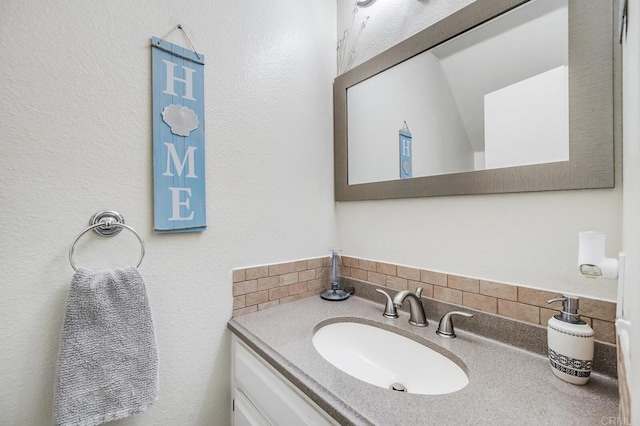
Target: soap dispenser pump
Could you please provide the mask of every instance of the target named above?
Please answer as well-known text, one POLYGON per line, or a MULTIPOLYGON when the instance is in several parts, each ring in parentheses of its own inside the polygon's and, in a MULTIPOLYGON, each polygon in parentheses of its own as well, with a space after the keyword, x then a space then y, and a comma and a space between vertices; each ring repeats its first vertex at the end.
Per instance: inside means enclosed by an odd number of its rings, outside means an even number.
POLYGON ((549 319, 548 326, 548 355, 552 372, 559 378, 567 382, 579 385, 585 385, 589 379, 592 368, 594 345, 593 329, 578 316, 579 299, 576 297, 566 296, 550 300, 546 303, 562 302, 562 312, 549 319))

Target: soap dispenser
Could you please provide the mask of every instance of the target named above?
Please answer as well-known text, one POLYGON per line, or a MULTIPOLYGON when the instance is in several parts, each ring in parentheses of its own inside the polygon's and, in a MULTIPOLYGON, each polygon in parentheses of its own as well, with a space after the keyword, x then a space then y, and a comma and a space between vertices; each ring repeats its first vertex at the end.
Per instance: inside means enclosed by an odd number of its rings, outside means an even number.
POLYGON ((550 300, 546 303, 562 302, 562 312, 548 320, 548 355, 552 372, 559 378, 567 382, 579 385, 585 385, 589 379, 592 368, 594 345, 593 329, 584 321, 580 319, 578 313, 579 299, 576 297, 566 296, 550 300))

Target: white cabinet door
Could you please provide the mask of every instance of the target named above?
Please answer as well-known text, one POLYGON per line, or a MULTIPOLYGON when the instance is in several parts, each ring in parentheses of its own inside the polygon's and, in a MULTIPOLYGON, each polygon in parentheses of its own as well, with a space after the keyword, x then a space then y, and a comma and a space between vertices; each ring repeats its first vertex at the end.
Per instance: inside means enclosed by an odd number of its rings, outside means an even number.
POLYGON ((233 401, 234 399, 233 416, 233 426, 269 426, 269 424, 242 392, 234 388, 233 401))
MULTIPOLYGON (((232 385, 234 398, 239 392, 247 400, 240 402, 244 410, 248 402, 265 419, 267 423, 276 426, 292 426, 311 425, 315 426, 330 425, 339 425, 334 420, 305 395, 236 337, 232 337, 232 385)), ((239 423, 247 417, 244 411, 242 417, 234 415, 234 425, 257 424, 262 423, 239 423)))

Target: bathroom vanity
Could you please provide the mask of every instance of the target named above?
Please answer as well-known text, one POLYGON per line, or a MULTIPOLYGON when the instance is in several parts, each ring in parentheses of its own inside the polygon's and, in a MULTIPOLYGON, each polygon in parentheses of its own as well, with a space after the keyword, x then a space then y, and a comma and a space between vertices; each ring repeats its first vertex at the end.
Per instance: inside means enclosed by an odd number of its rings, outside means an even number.
MULTIPOLYGON (((546 356, 529 352, 457 329, 457 339, 447 339, 435 334, 439 318, 431 318, 428 311, 429 326, 420 328, 409 325, 407 312, 401 310, 397 319, 383 318, 384 305, 356 296, 341 302, 324 301, 319 297, 309 298, 231 319, 227 326, 233 332, 232 357, 232 388, 234 403, 234 425, 292 424, 388 425, 471 424, 558 424, 575 425, 598 424, 604 419, 616 416, 618 408, 617 383, 614 379, 594 373, 586 386, 574 386, 558 379, 551 373, 546 356), (423 395, 400 392, 371 385, 346 374, 324 359, 315 349, 312 340, 315 331, 327 324, 344 321, 359 322, 395 332, 450 356, 467 374, 470 383, 459 391, 442 395, 423 395)), ((398 353, 398 363, 405 362, 402 353, 398 353)), ((413 366, 417 371, 421 368, 419 363, 413 366)))

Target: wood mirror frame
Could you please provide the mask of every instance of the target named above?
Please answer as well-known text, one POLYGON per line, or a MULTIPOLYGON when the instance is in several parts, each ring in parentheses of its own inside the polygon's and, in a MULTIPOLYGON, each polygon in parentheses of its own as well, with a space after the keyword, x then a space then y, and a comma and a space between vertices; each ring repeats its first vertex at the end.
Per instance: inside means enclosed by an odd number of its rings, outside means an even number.
POLYGON ((336 78, 334 82, 334 172, 336 201, 350 201, 474 194, 542 191, 614 187, 614 171, 613 36, 613 2, 598 0, 569 0, 569 161, 485 170, 348 185, 347 89, 412 57, 529 1, 517 0, 476 0, 476 1, 362 64, 336 78))

